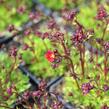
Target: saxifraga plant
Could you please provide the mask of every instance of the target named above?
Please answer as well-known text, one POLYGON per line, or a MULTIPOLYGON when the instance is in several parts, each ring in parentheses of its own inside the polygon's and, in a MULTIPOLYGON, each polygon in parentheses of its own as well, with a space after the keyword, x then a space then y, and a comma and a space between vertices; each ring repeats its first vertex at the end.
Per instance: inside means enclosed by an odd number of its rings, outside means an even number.
MULTIPOLYGON (((31 52, 34 54, 35 60, 35 61, 39 62, 39 60, 36 54, 34 47, 34 42, 31 37, 33 37, 29 34, 34 34, 40 37, 43 41, 46 40, 50 40, 52 46, 54 50, 48 50, 48 49, 45 43, 43 42, 47 50, 45 54, 45 58, 52 64, 52 68, 54 69, 58 68, 61 64, 66 67, 67 71, 67 74, 65 71, 65 75, 71 77, 72 79, 72 85, 74 89, 71 93, 72 98, 73 100, 73 97, 77 96, 78 101, 77 103, 84 106, 88 106, 88 108, 96 108, 109 109, 108 104, 106 100, 108 95, 109 85, 107 84, 109 80, 108 75, 109 68, 108 67, 109 63, 108 62, 108 56, 109 42, 105 40, 106 38, 106 34, 109 18, 108 19, 108 14, 106 10, 103 5, 102 7, 101 4, 98 8, 97 15, 94 17, 97 22, 100 22, 99 28, 101 28, 102 32, 102 33, 99 39, 95 37, 96 33, 94 32, 94 28, 88 29, 84 27, 84 25, 79 22, 77 17, 78 13, 76 10, 70 10, 66 8, 61 11, 62 23, 66 25, 69 25, 74 28, 72 30, 72 34, 69 34, 69 32, 65 27, 61 28, 60 24, 53 18, 49 17, 50 20, 49 20, 47 24, 48 30, 44 31, 45 32, 40 32, 40 30, 32 28, 28 28, 24 33, 24 34, 30 41, 31 48, 28 44, 24 44, 23 49, 23 50, 27 50, 29 48, 31 52), (91 44, 91 48, 87 50, 87 46, 86 43, 88 43, 92 42, 94 41, 97 48, 96 51, 93 46, 91 44), (83 100, 88 99, 89 104, 84 104, 83 100), (81 97, 80 102, 79 99, 80 95, 81 97), (96 104, 95 99, 98 100, 96 104), (99 106, 97 108, 97 104, 98 102, 99 106), (99 51, 101 51, 101 54, 99 54, 99 51)), ((45 92, 45 86, 46 86, 45 82, 42 82, 40 86, 38 91, 29 92, 25 92, 23 96, 21 101, 24 100, 25 104, 26 107, 31 109, 33 107, 29 104, 28 100, 29 96, 32 96, 36 102, 36 108, 41 108, 40 98, 44 97, 43 98, 44 102, 43 103, 44 109, 48 108, 47 107, 48 93, 45 92), (36 98, 39 98, 37 101, 36 98)), ((57 109, 62 108, 62 104, 61 103, 57 103, 58 99, 56 98, 50 108, 57 109)), ((19 94, 14 90, 16 90, 15 86, 11 85, 8 89, 7 87, 7 92, 10 96, 14 93, 16 92, 17 97, 19 94)), ((10 51, 10 56, 14 57, 16 63, 17 50, 17 47, 12 47, 10 51)), ((31 13, 30 12, 29 17, 32 21, 36 20, 41 16, 37 13, 31 13)), ((14 30, 15 29, 13 25, 10 25, 8 29, 10 32, 14 30)), ((23 12, 21 11, 25 8, 17 10, 21 13, 23 12)), ((19 59, 23 60, 22 59, 21 55, 19 55, 19 59)), ((12 65, 12 70, 16 66, 12 65)), ((57 97, 56 94, 53 93, 54 96, 57 97)))
POLYGON ((105 103, 108 90, 109 90, 109 85, 107 84, 108 80, 108 54, 109 42, 105 40, 108 23, 109 18, 105 8, 101 5, 98 6, 97 14, 95 18, 95 20, 101 23, 103 25, 98 28, 101 28, 102 32, 101 37, 99 38, 93 37, 95 36, 94 29, 89 29, 85 28, 82 24, 81 25, 77 19, 77 12, 74 10, 68 10, 66 9, 62 10, 62 16, 66 24, 71 24, 75 29, 73 33, 72 31, 72 35, 67 34, 69 33, 65 28, 62 30, 56 20, 52 18, 50 20, 48 23, 48 31, 40 34, 45 34, 40 36, 43 40, 49 39, 51 41, 52 45, 54 48, 54 50, 48 50, 44 57, 48 58, 46 59, 52 63, 53 68, 57 67, 65 61, 69 72, 69 76, 72 77, 73 81, 73 85, 72 86, 76 87, 73 93, 77 94, 76 93, 75 91, 79 92, 79 96, 81 96, 86 99, 89 99, 85 96, 90 96, 90 100, 94 100, 95 101, 89 101, 90 103, 89 107, 96 108, 100 107, 100 105, 102 109, 109 108, 106 104, 107 102, 105 103), (88 42, 90 43, 90 41, 95 41, 95 45, 99 46, 98 47, 95 51, 93 47, 93 45, 91 45, 91 47, 88 52, 86 45, 84 44, 88 42), (100 99, 104 99, 96 101, 99 102, 99 106, 96 105, 92 102, 96 102, 95 100, 97 96, 99 100, 100 99), (99 49, 102 53, 102 56, 99 56, 99 49), (87 58, 87 54, 90 56, 91 60, 87 58), (100 61, 100 57, 104 57, 102 61, 100 61), (75 59, 79 61, 75 63, 75 59), (104 106, 101 105, 105 104, 104 105, 104 106), (77 59, 76 57, 77 54, 77 59))

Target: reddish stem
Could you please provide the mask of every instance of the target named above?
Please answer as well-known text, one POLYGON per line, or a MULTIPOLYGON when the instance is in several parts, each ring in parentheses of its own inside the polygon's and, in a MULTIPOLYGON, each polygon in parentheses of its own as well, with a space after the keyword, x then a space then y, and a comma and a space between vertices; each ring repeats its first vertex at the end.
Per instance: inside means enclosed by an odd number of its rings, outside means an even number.
POLYGON ((104 72, 105 80, 107 80, 107 72, 108 74, 107 67, 107 55, 105 50, 104 53, 104 72))
POLYGON ((82 76, 84 77, 85 76, 84 63, 84 59, 85 55, 84 50, 80 47, 79 46, 80 55, 80 59, 82 72, 82 76))
POLYGON ((72 71, 70 70, 71 73, 76 83, 79 90, 81 90, 79 84, 77 80, 77 77, 74 70, 74 65, 72 59, 68 56, 66 56, 64 57, 70 61, 70 66, 72 67, 69 67, 73 70, 72 71))
POLYGON ((106 33, 106 30, 108 25, 107 21, 104 29, 103 30, 102 39, 103 41, 106 33))
POLYGON ((70 66, 72 67, 69 67, 73 70, 72 71, 70 70, 73 77, 76 83, 79 90, 81 90, 78 82, 77 79, 74 69, 74 65, 72 60, 69 56, 67 48, 63 41, 61 41, 64 51, 65 56, 63 57, 70 61, 70 66))

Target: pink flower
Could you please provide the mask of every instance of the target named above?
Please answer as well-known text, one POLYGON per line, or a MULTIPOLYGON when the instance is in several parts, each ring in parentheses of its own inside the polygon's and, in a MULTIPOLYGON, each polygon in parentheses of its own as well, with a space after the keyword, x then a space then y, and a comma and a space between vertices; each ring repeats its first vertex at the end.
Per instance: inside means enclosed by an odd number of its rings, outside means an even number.
POLYGON ((85 83, 83 84, 82 84, 81 88, 84 95, 88 94, 90 91, 91 90, 94 88, 90 83, 85 83))
POLYGON ((97 15, 96 18, 98 20, 102 20, 107 17, 107 13, 105 8, 102 6, 101 5, 98 9, 97 15))
POLYGON ((53 29, 56 28, 54 29, 58 28, 58 27, 55 20, 54 19, 50 19, 52 20, 48 21, 48 29, 53 29))
POLYGON ((7 93, 8 95, 12 95, 13 91, 12 93, 12 88, 10 87, 8 88, 7 89, 7 93))
POLYGON ((87 37, 84 33, 83 29, 84 28, 80 27, 79 28, 78 27, 72 37, 72 40, 73 44, 77 45, 84 42, 84 41, 87 37))
POLYGON ((26 8, 25 6, 22 6, 18 7, 17 11, 19 14, 23 14, 25 12, 26 8))
POLYGON ((42 93, 39 89, 38 91, 34 91, 32 94, 33 97, 38 97, 39 98, 42 94, 42 93))
POLYGON ((8 27, 8 31, 11 32, 14 30, 15 30, 15 26, 12 24, 11 23, 8 27))
POLYGON ((29 47, 29 45, 25 43, 26 44, 24 44, 22 49, 25 50, 27 50, 29 47))
POLYGON ((10 49, 9 54, 11 57, 16 57, 17 55, 18 50, 16 50, 18 49, 14 46, 10 49))
POLYGON ((62 11, 62 15, 64 19, 68 21, 72 21, 75 17, 77 13, 77 10, 72 9, 74 10, 69 10, 65 9, 63 10, 62 11))

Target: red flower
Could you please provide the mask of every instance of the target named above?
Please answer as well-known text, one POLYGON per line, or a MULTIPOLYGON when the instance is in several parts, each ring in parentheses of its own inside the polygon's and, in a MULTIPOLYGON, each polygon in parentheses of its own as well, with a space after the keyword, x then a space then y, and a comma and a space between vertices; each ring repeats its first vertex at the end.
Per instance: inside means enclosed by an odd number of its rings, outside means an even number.
POLYGON ((54 52, 49 50, 48 50, 45 55, 45 58, 50 62, 54 62, 55 58, 54 52))

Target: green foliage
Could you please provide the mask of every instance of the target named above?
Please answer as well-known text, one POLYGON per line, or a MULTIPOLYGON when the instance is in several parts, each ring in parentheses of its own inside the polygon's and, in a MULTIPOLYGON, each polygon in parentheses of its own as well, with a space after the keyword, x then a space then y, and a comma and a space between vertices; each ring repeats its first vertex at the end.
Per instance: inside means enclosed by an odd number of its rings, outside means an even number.
POLYGON ((2 4, 0 4, 0 12, 1 10, 0 15, 0 31, 2 31, 7 28, 9 24, 15 24, 15 26, 20 27, 18 26, 22 25, 22 23, 26 22, 28 19, 28 12, 27 8, 30 8, 31 6, 31 2, 26 0, 21 1, 17 3, 17 2, 13 0, 8 0, 10 1, 6 1, 2 4), (18 14, 18 13, 16 9, 17 8, 21 6, 22 6, 25 5, 29 7, 26 7, 26 13, 22 14, 24 15, 20 14, 22 15, 18 14))
MULTIPOLYGON (((1 91, 0 89, 0 94, 1 94, 5 92, 6 96, 7 95, 6 90, 7 92, 7 88, 8 88, 13 84, 14 84, 18 92, 20 93, 29 88, 30 85, 28 83, 28 78, 21 73, 22 72, 16 69, 17 68, 17 64, 16 63, 16 68, 15 68, 10 72, 11 67, 12 67, 11 65, 13 64, 13 60, 10 58, 9 60, 7 54, 1 53, 0 54, 1 59, 0 62, 0 83, 2 86, 1 91)), ((10 105, 14 102, 16 98, 16 94, 12 94, 14 95, 12 96, 11 97, 7 102, 8 105, 10 105)), ((4 99, 4 97, 3 99, 1 95, 0 100, 1 101, 5 100, 4 99)))
POLYGON ((57 9, 55 10, 60 9, 64 7, 64 2, 61 0, 46 0, 48 1, 44 0, 39 0, 42 2, 40 3, 46 4, 44 5, 50 8, 55 9, 57 9))
POLYGON ((46 54, 47 49, 50 50, 52 50, 52 47, 49 41, 50 40, 46 40, 44 41, 36 36, 32 36, 32 38, 31 39, 25 38, 25 41, 24 42, 28 43, 28 44, 31 48, 31 49, 24 52, 23 50, 23 53, 21 49, 21 51, 23 58, 24 61, 28 64, 30 64, 33 60, 33 62, 29 67, 30 71, 32 72, 39 77, 47 78, 48 77, 53 77, 58 76, 64 73, 65 69, 65 66, 61 65, 60 64, 59 68, 53 69, 50 62, 47 61, 45 57, 45 52, 46 54), (32 43, 34 43, 34 47, 31 45, 31 41, 30 40, 34 41, 32 43), (34 49, 35 53, 32 52, 34 49), (33 49, 32 51, 30 50, 33 49))

